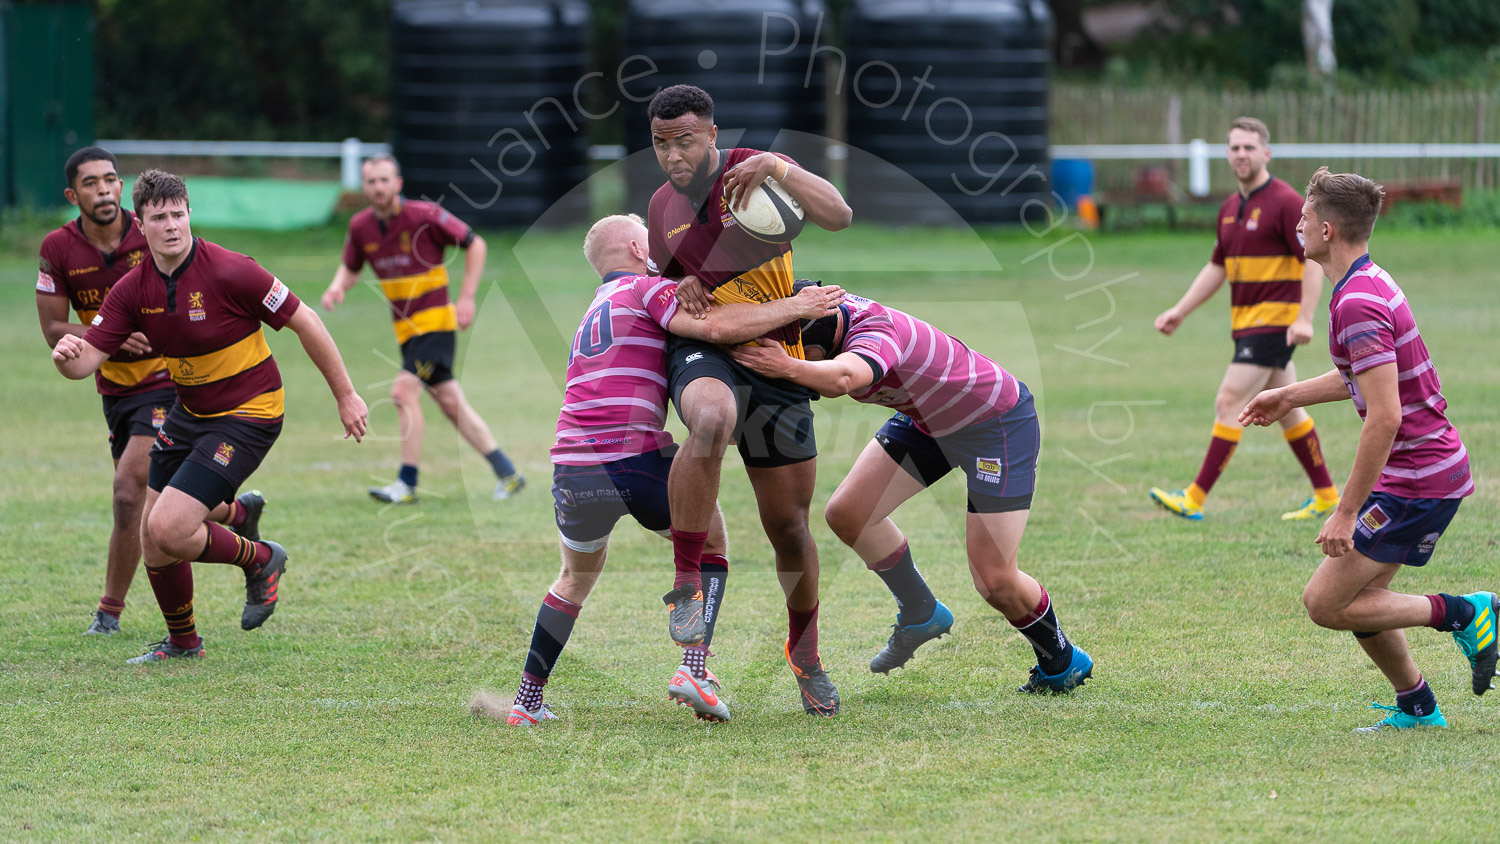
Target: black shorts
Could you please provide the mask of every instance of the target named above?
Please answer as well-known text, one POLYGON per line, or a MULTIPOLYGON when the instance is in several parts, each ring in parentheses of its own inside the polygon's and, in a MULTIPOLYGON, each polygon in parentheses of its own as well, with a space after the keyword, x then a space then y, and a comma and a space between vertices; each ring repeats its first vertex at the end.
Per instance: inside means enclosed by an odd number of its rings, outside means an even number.
POLYGON ((428 387, 435 387, 454 378, 452 370, 456 346, 455 333, 451 331, 441 331, 416 336, 411 338, 401 345, 402 357, 402 369, 415 375, 428 387))
POLYGON ((149 489, 159 492, 170 486, 181 490, 210 508, 232 500, 240 487, 260 465, 281 432, 283 420, 253 420, 235 416, 195 417, 178 404, 173 405, 153 445, 148 478, 149 489))
POLYGON ((595 553, 606 547, 615 524, 628 514, 646 529, 667 537, 671 524, 667 487, 672 460, 678 448, 675 444, 659 450, 607 463, 594 465, 554 465, 553 490, 555 515, 563 543, 579 553, 595 553))
POLYGON ((897 413, 877 433, 875 439, 892 459, 925 487, 929 487, 957 467, 966 475, 968 494, 967 512, 989 514, 1031 509, 1040 448, 1039 425, 1033 398, 1024 384, 1020 384, 1017 404, 1003 415, 983 420, 943 437, 934 437, 918 428, 908 415, 897 413))
POLYGON ((1287 344, 1284 330, 1271 333, 1249 335, 1235 339, 1235 352, 1231 363, 1242 363, 1284 370, 1291 360, 1295 347, 1287 344))
POLYGON ((123 396, 103 396, 103 411, 109 432, 109 441, 112 457, 115 461, 120 459, 131 437, 136 436, 155 437, 158 430, 164 423, 169 409, 175 402, 175 386, 167 387, 139 394, 123 396))
POLYGON ((817 457, 811 400, 818 398, 815 392, 787 381, 765 378, 737 364, 721 346, 674 337, 669 340, 667 355, 668 382, 674 405, 682 419, 681 396, 688 384, 699 378, 712 378, 727 385, 735 397, 737 413, 734 437, 745 466, 757 468, 771 468, 804 462, 817 457))

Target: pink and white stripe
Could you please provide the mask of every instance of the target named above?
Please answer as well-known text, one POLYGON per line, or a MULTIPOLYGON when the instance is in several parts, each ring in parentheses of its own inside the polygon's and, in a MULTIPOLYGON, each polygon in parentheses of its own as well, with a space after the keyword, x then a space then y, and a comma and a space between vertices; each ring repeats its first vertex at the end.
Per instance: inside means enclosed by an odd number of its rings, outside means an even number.
POLYGON ((1402 417, 1390 455, 1374 490, 1409 498, 1461 498, 1474 491, 1466 448, 1446 415, 1447 403, 1441 392, 1441 383, 1403 292, 1385 271, 1370 261, 1356 267, 1335 287, 1330 308, 1329 351, 1362 419, 1368 410, 1355 376, 1382 365, 1395 364, 1402 417))
POLYGON ((882 405, 910 416, 919 428, 934 436, 944 436, 986 419, 997 418, 1015 406, 1019 395, 1019 382, 995 362, 929 324, 906 313, 860 297, 846 296, 844 303, 849 306, 849 320, 842 351, 857 353, 880 364, 883 375, 867 388, 850 394, 856 401, 882 405))
POLYGON ((676 311, 675 282, 657 277, 629 275, 608 280, 599 287, 575 335, 570 354, 564 402, 558 419, 555 443, 551 450, 552 463, 568 465, 597 465, 644 454, 672 444, 671 435, 662 430, 666 419, 667 387, 665 352, 668 337, 665 327, 676 311))

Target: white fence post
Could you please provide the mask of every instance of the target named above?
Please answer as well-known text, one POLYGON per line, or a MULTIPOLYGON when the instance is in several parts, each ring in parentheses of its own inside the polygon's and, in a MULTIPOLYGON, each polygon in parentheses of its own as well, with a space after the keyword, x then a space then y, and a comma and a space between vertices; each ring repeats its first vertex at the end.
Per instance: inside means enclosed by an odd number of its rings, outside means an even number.
POLYGON ((1189 191, 1193 197, 1204 197, 1208 195, 1210 190, 1209 145, 1205 140, 1194 138, 1189 145, 1189 191))
POLYGON ((356 191, 360 189, 361 183, 361 141, 357 138, 351 137, 346 139, 342 142, 341 157, 341 179, 343 189, 347 191, 356 191))

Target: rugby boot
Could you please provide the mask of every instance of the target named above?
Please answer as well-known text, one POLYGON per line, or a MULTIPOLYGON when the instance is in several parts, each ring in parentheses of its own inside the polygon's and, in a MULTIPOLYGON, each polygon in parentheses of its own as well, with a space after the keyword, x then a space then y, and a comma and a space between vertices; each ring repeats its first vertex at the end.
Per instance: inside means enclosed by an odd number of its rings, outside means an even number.
POLYGON ((1201 505, 1193 503, 1183 490, 1168 491, 1153 487, 1149 493, 1153 501, 1166 510, 1191 521, 1201 521, 1203 517, 1203 511, 1201 505))
POLYGON ((1445 728, 1447 723, 1440 710, 1436 709, 1428 716, 1414 716, 1401 711, 1398 707, 1371 703, 1371 709, 1390 711, 1390 715, 1373 725, 1357 728, 1353 731, 1359 734, 1374 734, 1382 731, 1408 729, 1422 727, 1445 728))
POLYGON ((288 555, 284 548, 274 541, 265 541, 272 553, 271 559, 253 571, 246 569, 246 602, 242 612, 241 627, 246 631, 258 628, 274 613, 279 596, 279 579, 285 572, 288 555))
POLYGON ((1017 689, 1022 693, 1044 695, 1058 695, 1067 694, 1084 684, 1092 675, 1093 659, 1080 647, 1073 645, 1073 656, 1067 669, 1056 675, 1048 675, 1042 672, 1039 665, 1031 667, 1027 681, 1017 689))
POLYGON ((1495 593, 1487 592, 1478 592, 1458 596, 1475 607, 1475 616, 1463 630, 1452 632, 1455 642, 1471 666, 1473 694, 1482 696, 1491 688, 1497 665, 1497 655, 1496 618, 1500 613, 1500 604, 1495 593))
POLYGON ((267 501, 259 490, 251 490, 238 495, 234 501, 246 510, 246 515, 242 523, 237 527, 229 528, 243 538, 253 541, 257 541, 261 538, 258 525, 267 501))
POLYGON ((111 635, 120 632, 120 623, 118 618, 100 609, 96 609, 92 617, 91 625, 81 634, 85 636, 96 635, 111 635))
POLYGON ((790 654, 790 641, 784 647, 784 654, 798 684, 804 711, 809 714, 832 718, 837 715, 839 707, 839 696, 836 688, 823 669, 820 658, 816 665, 810 668, 799 667, 792 662, 790 654))
POLYGON ((689 583, 671 590, 662 599, 669 612, 669 635, 675 643, 686 646, 700 644, 706 634, 707 629, 704 614, 704 597, 700 587, 689 583))
POLYGON ((870 671, 888 674, 892 669, 903 667, 921 645, 929 641, 940 638, 951 630, 954 618, 950 610, 939 601, 936 605, 932 616, 926 623, 902 626, 899 613, 897 623, 892 626, 892 632, 886 645, 870 662, 870 671))
POLYGON ((699 720, 711 722, 727 722, 730 718, 730 709, 721 696, 721 684, 717 677, 710 671, 705 670, 706 678, 701 680, 696 678, 688 666, 682 665, 677 670, 669 682, 668 693, 670 699, 681 705, 690 706, 699 720))
POLYGON ((195 648, 182 648, 172 643, 168 638, 148 645, 146 652, 139 656, 128 659, 126 664, 149 664, 164 661, 175 658, 201 658, 205 656, 205 651, 200 636, 200 644, 195 648))

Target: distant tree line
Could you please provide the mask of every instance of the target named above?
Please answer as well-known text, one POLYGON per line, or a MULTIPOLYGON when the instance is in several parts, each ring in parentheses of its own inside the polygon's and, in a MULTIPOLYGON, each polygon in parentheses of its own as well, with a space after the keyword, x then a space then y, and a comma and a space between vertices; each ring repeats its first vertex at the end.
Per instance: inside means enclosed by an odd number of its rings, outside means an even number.
MULTIPOLYGON (((223 4, 156 0, 98 0, 96 40, 96 128, 100 137, 216 139, 336 140, 350 135, 378 141, 389 135, 390 0, 249 0, 223 4)), ((1252 88, 1308 84, 1301 31, 1303 0, 1172 0, 1170 18, 1112 54, 1088 42, 1081 23, 1083 11, 1122 0, 1049 0, 1060 28, 1058 61, 1069 73, 1116 82, 1150 81, 1252 88)), ((1334 0, 1332 19, 1339 71, 1342 80, 1395 85, 1418 83, 1500 84, 1500 0, 1334 0)), ((623 56, 622 32, 629 0, 592 0, 596 67, 613 67, 623 56)), ((854 0, 823 0, 836 33, 854 0)))

